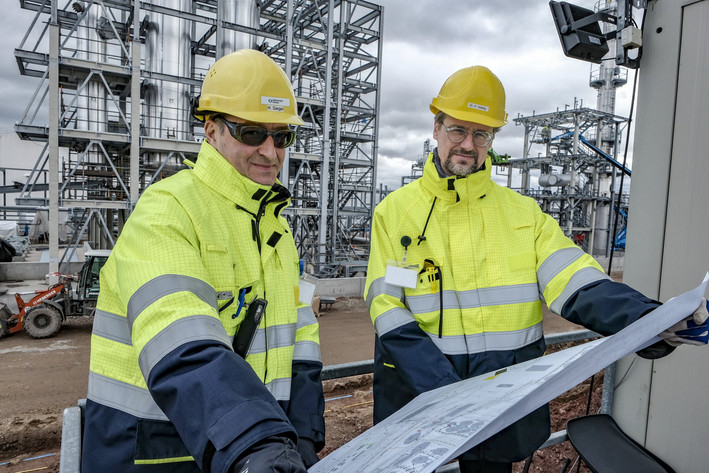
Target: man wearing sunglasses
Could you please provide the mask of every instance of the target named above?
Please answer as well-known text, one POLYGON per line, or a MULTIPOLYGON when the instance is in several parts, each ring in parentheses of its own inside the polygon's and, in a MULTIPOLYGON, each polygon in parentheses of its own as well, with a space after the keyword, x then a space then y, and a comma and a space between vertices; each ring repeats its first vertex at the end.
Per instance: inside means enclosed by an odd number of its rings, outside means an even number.
MULTIPOLYGON (((602 334, 613 334, 661 304, 606 276, 599 264, 564 235, 555 219, 542 212, 535 201, 494 183, 491 178, 491 162, 487 155, 496 133, 507 123, 504 88, 498 78, 484 66, 472 66, 458 71, 448 78, 430 105, 437 148, 429 155, 421 178, 389 194, 375 209, 365 295, 376 331, 374 369, 374 422, 383 420, 422 392, 542 356, 545 350, 542 326, 542 300, 555 313, 602 334)), ((548 405, 539 409, 462 455, 459 462, 461 473, 512 473, 512 463, 529 457, 548 437, 550 429, 548 405)), ((704 303, 682 323, 660 336, 666 339, 638 354, 653 359, 667 354, 679 343, 707 344, 707 310, 704 303)))
POLYGON ((84 471, 246 473, 302 473, 318 460, 317 453, 324 445, 324 407, 318 327, 310 303, 299 299, 299 260, 293 237, 282 212, 289 203, 290 192, 277 180, 288 147, 297 139, 292 126, 302 125, 289 79, 273 60, 255 50, 241 50, 218 59, 207 73, 193 115, 204 122, 205 139, 193 168, 154 184, 143 193, 101 274, 101 289, 94 324, 82 464, 84 471))

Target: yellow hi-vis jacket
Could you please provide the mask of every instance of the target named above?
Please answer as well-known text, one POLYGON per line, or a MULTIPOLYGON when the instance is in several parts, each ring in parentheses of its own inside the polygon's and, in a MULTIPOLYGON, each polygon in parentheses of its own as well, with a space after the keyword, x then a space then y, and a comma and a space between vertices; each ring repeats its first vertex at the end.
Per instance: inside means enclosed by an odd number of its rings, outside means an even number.
POLYGON ((288 204, 289 192, 278 183, 272 187, 259 185, 238 173, 213 147, 204 141, 194 169, 185 171, 150 186, 141 197, 101 274, 101 290, 94 319, 83 453, 83 471, 160 472, 165 470, 226 472, 240 453, 261 439, 276 434, 310 439, 319 450, 324 443, 323 397, 320 373, 322 368, 317 323, 310 306, 298 302, 299 262, 291 231, 281 212, 288 204), (245 361, 232 350, 232 340, 248 310, 240 305, 240 293, 247 304, 257 297, 267 299, 266 310, 245 361))
MULTIPOLYGON (((484 169, 464 178, 441 177, 433 160, 437 150, 429 155, 421 178, 389 194, 376 208, 374 214, 365 296, 376 331, 374 379, 374 421, 379 422, 421 393, 447 384, 541 356, 545 350, 542 327, 542 300, 554 312, 604 334, 616 332, 658 305, 628 287, 610 280, 596 261, 565 236, 554 219, 542 212, 534 200, 498 185, 491 180, 491 163, 488 157, 484 169), (603 300, 610 294, 630 294, 639 301, 628 310, 594 301, 603 300), (399 270, 408 265, 418 273, 414 284, 393 278, 387 280, 387 266, 399 270)), ((547 407, 536 411, 469 452, 467 458, 507 462, 520 460, 531 454, 550 435, 547 407)))

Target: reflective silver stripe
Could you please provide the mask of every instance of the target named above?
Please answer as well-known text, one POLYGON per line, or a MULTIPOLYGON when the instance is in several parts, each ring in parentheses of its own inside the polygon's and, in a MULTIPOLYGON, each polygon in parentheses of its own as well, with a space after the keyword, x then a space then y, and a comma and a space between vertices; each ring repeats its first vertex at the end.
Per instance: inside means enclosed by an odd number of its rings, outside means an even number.
POLYGON ((126 318, 119 315, 97 309, 94 315, 93 328, 92 333, 101 337, 117 342, 132 346, 128 323, 126 318))
POLYGON ((247 354, 262 353, 266 352, 266 333, 264 329, 258 329, 253 339, 252 344, 247 354))
POLYGON ((185 343, 198 340, 211 340, 219 342, 231 348, 231 343, 220 320, 215 317, 204 315, 194 315, 177 320, 165 327, 144 346, 139 356, 139 364, 142 374, 147 380, 153 367, 166 355, 185 343))
POLYGON ((459 355, 479 353, 490 351, 505 351, 518 349, 542 338, 543 334, 542 322, 531 327, 520 330, 505 332, 488 332, 484 333, 454 336, 445 336, 438 338, 437 334, 427 333, 433 342, 441 352, 447 355, 459 355))
POLYGON ((594 267, 585 267, 576 272, 569 280, 561 294, 553 301, 549 307, 551 311, 557 314, 560 314, 563 307, 567 300, 580 289, 593 282, 608 279, 608 280, 612 279, 607 275, 594 267))
POLYGON ((88 384, 88 398, 95 402, 127 413, 140 418, 168 421, 167 417, 155 403, 148 390, 113 379, 103 376, 90 370, 88 384))
POLYGON ((311 307, 312 306, 308 306, 297 309, 297 329, 310 325, 318 323, 311 307))
MULTIPOLYGON (((462 291, 443 291, 443 309, 468 309, 500 305, 521 303, 538 301, 540 297, 536 283, 484 288, 462 291)), ((427 313, 440 310, 440 294, 426 294, 425 295, 407 296, 406 301, 407 305, 413 314, 427 313)))
MULTIPOLYGON (((440 297, 439 293, 430 293, 432 294, 427 294, 411 296, 407 296, 406 300, 406 304, 413 314, 427 313, 440 310, 440 297)), ((443 291, 443 309, 456 309, 460 307, 458 297, 456 291, 449 290, 447 291, 443 291)), ((476 296, 476 302, 478 299, 476 296)))
POLYGON ((558 274, 575 261, 584 255, 583 251, 576 247, 571 247, 558 250, 553 253, 542 263, 537 271, 537 275, 539 290, 543 295, 548 283, 558 274))
POLYGON ((278 348, 291 346, 295 343, 296 329, 296 324, 283 324, 285 325, 272 326, 265 329, 259 328, 254 338, 249 354, 264 353, 268 345, 268 349, 278 348))
POLYGON ((539 300, 539 292, 537 284, 536 283, 519 284, 515 285, 484 288, 478 289, 481 304, 483 307, 488 306, 534 302, 539 300))
POLYGON ((381 336, 399 327, 412 322, 416 322, 416 320, 413 316, 410 311, 404 308, 395 307, 395 308, 389 310, 380 315, 375 319, 374 324, 375 330, 378 335, 381 336))
POLYGON ((283 401, 291 399, 290 398, 291 382, 291 378, 280 378, 270 381, 266 386, 270 393, 274 396, 276 400, 283 401))
POLYGON ((322 362, 320 346, 319 344, 313 341, 299 341, 295 343, 293 356, 293 360, 322 362))
POLYGON ((369 310, 371 310, 371 305, 374 298, 379 295, 386 294, 396 298, 403 302, 404 298, 404 287, 396 286, 386 283, 384 277, 380 277, 373 281, 370 285, 368 290, 366 303, 369 310))
POLYGON ((187 276, 171 274, 165 274, 157 277, 143 284, 131 297, 128 303, 127 316, 132 332, 132 326, 135 320, 143 310, 164 296, 184 291, 191 292, 218 311, 217 297, 214 288, 205 282, 199 279, 187 276))

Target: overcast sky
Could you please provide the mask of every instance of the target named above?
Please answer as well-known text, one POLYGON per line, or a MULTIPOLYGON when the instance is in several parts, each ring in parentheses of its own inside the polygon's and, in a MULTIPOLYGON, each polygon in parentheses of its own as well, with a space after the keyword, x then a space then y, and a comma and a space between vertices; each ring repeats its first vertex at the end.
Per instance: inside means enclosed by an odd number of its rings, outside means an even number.
MULTIPOLYGON (((523 129, 512 121, 516 116, 551 112, 574 104, 574 99, 583 100, 583 106, 595 108, 597 92, 589 87, 590 63, 568 58, 563 54, 551 15, 547 0, 414 0, 372 0, 385 6, 384 14, 379 145, 378 181, 390 187, 399 187, 402 175, 409 174, 412 162, 422 153, 424 140, 432 138, 433 118, 428 106, 447 77, 459 69, 476 64, 488 66, 502 81, 506 89, 509 123, 496 138, 494 145, 497 152, 520 157, 523 146, 523 129)), ((20 75, 13 53, 29 27, 34 13, 21 9, 19 0, 3 0, 2 33, 0 37, 0 95, 3 99, 0 109, 0 133, 11 131, 14 123, 20 119, 36 87, 36 81, 20 75)), ((630 70, 628 84, 617 91, 616 115, 628 116, 631 92, 632 74, 630 70)), ((575 0, 576 4, 592 9, 597 0, 575 0)))

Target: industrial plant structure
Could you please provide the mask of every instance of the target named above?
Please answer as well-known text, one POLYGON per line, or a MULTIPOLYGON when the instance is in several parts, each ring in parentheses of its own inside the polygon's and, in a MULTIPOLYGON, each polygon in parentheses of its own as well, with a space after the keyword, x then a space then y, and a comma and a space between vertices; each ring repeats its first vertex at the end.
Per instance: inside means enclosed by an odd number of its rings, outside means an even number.
MULTIPOLYGON (((583 102, 575 99, 573 106, 566 105, 563 110, 527 116, 520 115, 514 119, 515 125, 524 127, 524 139, 521 157, 497 161, 493 158, 495 164, 507 167, 507 186, 536 199, 543 211, 556 218, 567 235, 586 251, 594 255, 607 256, 615 249, 624 247, 624 230, 627 219, 628 197, 619 186, 624 174, 629 177, 632 173, 619 157, 622 153, 621 139, 629 124, 629 119, 615 114, 616 89, 627 83, 627 69, 615 64, 616 46, 615 41, 608 41, 609 50, 600 63, 591 65, 589 86, 597 90, 597 101, 595 109, 584 107, 583 102), (513 177, 514 172, 521 174, 521 184, 514 188, 513 177), (532 176, 538 177, 535 186, 532 182, 532 176)), ((596 11, 616 16, 617 1, 601 0, 596 5, 596 11)), ((612 26, 604 22, 604 32, 608 32, 612 26)))
MULTIPOLYGON (((628 119, 607 112, 583 107, 575 102, 574 106, 553 112, 529 116, 519 116, 514 119, 515 123, 524 127, 524 145, 522 157, 509 159, 505 164, 508 169, 508 187, 513 188, 512 182, 513 170, 521 172, 521 185, 516 190, 537 200, 543 211, 555 217, 566 234, 589 253, 606 256, 612 247, 621 245, 620 239, 613 237, 614 218, 611 209, 618 205, 617 186, 621 172, 632 173, 617 158, 621 133, 627 125, 628 119), (538 171, 538 186, 531 186, 532 170, 538 171)), ((620 211, 627 216, 627 195, 621 198, 620 211)))
POLYGON ((376 172, 382 18, 382 7, 365 1, 345 0, 147 0, 68 0, 63 7, 46 0, 20 0, 21 7, 37 13, 15 53, 21 74, 42 80, 15 131, 22 139, 45 143, 40 154, 32 158, 32 170, 15 203, 29 211, 49 208, 50 273, 80 241, 89 241, 94 248, 110 248, 142 191, 152 183, 187 167, 197 155, 204 132, 190 112, 205 73, 215 59, 240 48, 260 49, 279 63, 291 79, 305 126, 299 126, 297 143, 288 149, 280 180, 291 190, 293 206, 286 212, 300 253, 313 273, 325 276, 347 275, 366 266, 376 172), (61 214, 66 214, 73 230, 67 250, 60 256, 56 229, 61 214), (36 198, 39 189, 46 191, 45 197, 36 198))

